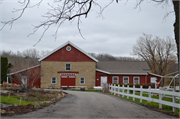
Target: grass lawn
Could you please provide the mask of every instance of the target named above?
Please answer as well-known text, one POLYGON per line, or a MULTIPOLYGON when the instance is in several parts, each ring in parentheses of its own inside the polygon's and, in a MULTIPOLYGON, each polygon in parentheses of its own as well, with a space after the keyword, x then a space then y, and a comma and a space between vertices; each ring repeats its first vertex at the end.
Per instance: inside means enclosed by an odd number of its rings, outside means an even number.
MULTIPOLYGON (((127 99, 127 96, 124 96, 124 99, 131 101, 136 103, 145 105, 149 105, 153 107, 159 108, 159 103, 153 102, 147 102, 147 100, 142 100, 142 103, 140 103, 140 99, 136 98, 135 97, 135 101, 133 101, 133 97, 129 97, 129 99, 127 99)), ((163 105, 162 103, 162 109, 166 111, 167 112, 173 112, 172 109, 172 107, 167 105, 163 105)), ((172 102, 172 98, 164 97, 163 96, 162 100, 172 102)), ((151 98, 158 99, 159 99, 159 96, 152 95, 151 98)), ((179 110, 177 107, 176 110, 174 113, 178 115, 179 114, 179 110)), ((146 93, 141 94, 145 97, 149 97, 150 96, 146 93)), ((135 93, 135 95, 140 95, 140 93, 135 93)), ((115 95, 118 97, 123 98, 120 94, 120 96, 115 95)), ((179 103, 179 99, 178 101, 175 102, 178 103, 179 103)), ((134 93, 130 93, 128 94, 132 94, 134 93)))
MULTIPOLYGON (((15 96, 10 96, 9 100, 8 97, 9 96, 1 96, 1 103, 10 104, 18 104, 19 105, 20 100, 14 97, 15 96)), ((35 102, 28 101, 22 100, 21 101, 21 105, 23 105, 34 104, 35 102)), ((41 101, 36 101, 39 103, 41 103, 41 101)))

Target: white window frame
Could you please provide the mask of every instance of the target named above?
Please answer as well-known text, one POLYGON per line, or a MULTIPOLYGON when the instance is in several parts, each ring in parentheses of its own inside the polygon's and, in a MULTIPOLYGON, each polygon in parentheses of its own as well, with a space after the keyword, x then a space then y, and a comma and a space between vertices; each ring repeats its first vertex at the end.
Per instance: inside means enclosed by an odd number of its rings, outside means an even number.
POLYGON ((113 76, 112 79, 112 83, 114 83, 114 78, 116 77, 117 79, 117 84, 119 84, 119 77, 118 76, 113 76))
POLYGON ((129 82, 129 78, 130 77, 126 76, 124 77, 123 78, 123 84, 125 84, 124 82, 124 78, 128 78, 128 83, 125 83, 128 84, 129 82))
POLYGON ((85 78, 83 77, 80 78, 80 84, 83 85, 85 84, 85 78), (84 79, 84 83, 81 83, 81 79, 82 78, 84 79))
POLYGON ((52 77, 51 80, 51 84, 56 84, 57 80, 56 81, 56 77, 52 77), (55 83, 53 83, 53 78, 55 78, 55 83))
POLYGON ((140 77, 133 77, 133 84, 135 84, 135 78, 138 78, 138 83, 136 84, 140 84, 140 77))
POLYGON ((27 76, 22 76, 21 79, 22 84, 20 85, 24 85, 27 86, 27 76))
POLYGON ((157 82, 157 77, 150 77, 150 83, 155 83, 157 82), (152 82, 151 78, 152 80, 152 78, 156 79, 156 81, 154 82, 152 82))
POLYGON ((71 64, 70 63, 66 63, 65 67, 66 72, 67 71, 71 71, 71 64), (69 64, 70 66, 70 70, 67 70, 67 66, 66 65, 69 64))

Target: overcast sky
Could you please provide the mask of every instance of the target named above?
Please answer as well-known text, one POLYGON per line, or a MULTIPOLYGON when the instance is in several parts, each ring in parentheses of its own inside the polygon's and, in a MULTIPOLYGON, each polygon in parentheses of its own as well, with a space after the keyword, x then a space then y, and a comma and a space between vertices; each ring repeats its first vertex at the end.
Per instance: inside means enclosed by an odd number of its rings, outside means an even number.
MULTIPOLYGON (((165 38, 167 36, 174 38, 173 26, 174 20, 174 13, 170 14, 165 20, 163 19, 166 13, 173 11, 173 6, 169 5, 164 8, 162 6, 158 6, 153 2, 143 2, 141 5, 141 11, 139 8, 135 9, 136 0, 129 0, 126 4, 126 0, 119 1, 118 5, 115 1, 103 12, 104 18, 98 17, 97 13, 97 8, 93 6, 93 9, 85 20, 83 17, 80 26, 82 33, 85 39, 81 37, 78 31, 76 21, 72 23, 68 22, 68 21, 61 26, 59 30, 58 35, 56 41, 52 35, 53 35, 55 31, 55 27, 53 27, 47 31, 42 40, 34 47, 32 45, 36 44, 42 33, 41 29, 35 34, 27 37, 33 30, 33 25, 37 25, 44 20, 41 16, 45 13, 48 8, 47 5, 47 1, 43 2, 39 8, 29 8, 19 20, 14 23, 12 29, 7 25, 1 32, 1 50, 11 50, 15 52, 19 50, 20 51, 30 48, 35 48, 40 51, 47 50, 52 50, 63 44, 68 41, 70 41, 82 49, 87 52, 94 53, 107 53, 116 56, 131 56, 133 45, 135 45, 138 37, 142 36, 142 33, 150 34, 158 36, 165 38)), ((15 17, 18 13, 12 13, 13 8, 17 8, 17 3, 12 0, 5 0, 1 5, 1 10, 0 17, 1 21, 5 21, 15 17)), ((108 4, 109 0, 102 0, 98 2, 102 5, 108 4)))

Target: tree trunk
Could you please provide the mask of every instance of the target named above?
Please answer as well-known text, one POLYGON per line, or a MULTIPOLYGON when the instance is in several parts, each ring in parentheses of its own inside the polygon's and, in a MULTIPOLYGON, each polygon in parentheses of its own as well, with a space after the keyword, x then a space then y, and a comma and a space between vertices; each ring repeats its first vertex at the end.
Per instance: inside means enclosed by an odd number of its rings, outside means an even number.
MULTIPOLYGON (((180 69, 180 64, 179 49, 180 49, 179 46, 179 9, 180 1, 173 1, 174 8, 176 19, 175 17, 174 30, 175 38, 177 46, 177 52, 179 67, 179 71, 180 69)), ((179 93, 180 91, 180 75, 179 77, 179 93)), ((180 109, 179 111, 179 118, 180 116, 180 109)), ((180 104, 180 99, 179 102, 180 104)), ((180 74, 180 71, 179 72, 180 74)))

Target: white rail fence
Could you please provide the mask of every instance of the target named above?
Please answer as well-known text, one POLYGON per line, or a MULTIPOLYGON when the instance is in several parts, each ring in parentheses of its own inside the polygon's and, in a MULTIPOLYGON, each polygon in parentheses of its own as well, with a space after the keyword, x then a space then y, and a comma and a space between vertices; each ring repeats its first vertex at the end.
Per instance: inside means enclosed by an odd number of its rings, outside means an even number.
POLYGON ((134 98, 138 98, 140 99, 140 103, 142 103, 142 100, 147 100, 149 102, 155 102, 159 103, 159 108, 162 109, 162 104, 170 106, 174 107, 173 108, 173 112, 176 111, 176 108, 180 108, 180 104, 178 103, 176 103, 176 96, 178 100, 180 97, 180 93, 178 92, 174 92, 166 91, 155 89, 151 89, 151 87, 150 85, 148 89, 143 89, 142 86, 139 88, 135 88, 135 86, 131 87, 130 88, 128 84, 127 87, 124 87, 124 84, 121 88, 119 85, 117 86, 114 85, 113 87, 112 83, 110 86, 109 84, 109 91, 110 93, 115 95, 117 94, 119 95, 117 96, 122 95, 122 97, 127 96, 127 99, 129 99, 129 97, 133 97, 133 101, 136 99, 134 98), (172 102, 170 102, 162 100, 163 96, 166 96, 164 95, 172 96, 172 102), (159 99, 151 98, 152 93, 159 94, 159 99), (143 94, 143 92, 148 92, 149 97, 144 97, 143 94), (140 95, 139 97, 139 95, 135 95, 135 91, 139 91, 140 95), (130 89, 132 92, 133 90, 133 94, 129 94, 130 89), (126 89, 127 91, 127 92, 125 91, 126 89))

